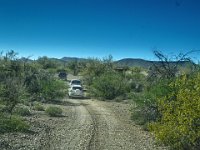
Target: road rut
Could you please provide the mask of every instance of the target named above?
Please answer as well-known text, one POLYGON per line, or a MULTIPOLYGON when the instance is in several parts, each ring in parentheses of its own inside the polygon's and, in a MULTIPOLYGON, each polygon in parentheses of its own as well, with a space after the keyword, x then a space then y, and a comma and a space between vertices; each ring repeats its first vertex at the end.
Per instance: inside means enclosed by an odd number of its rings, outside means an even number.
POLYGON ((68 116, 71 121, 67 122, 66 127, 60 126, 56 128, 58 129, 53 131, 54 137, 59 136, 58 131, 62 131, 62 135, 65 131, 65 138, 63 137, 57 138, 61 140, 57 141, 53 140, 50 142, 52 146, 49 147, 52 149, 58 149, 91 150, 131 150, 160 149, 164 149, 155 146, 153 140, 148 133, 143 131, 137 126, 130 124, 130 120, 126 122, 124 121, 125 117, 119 115, 120 112, 116 112, 112 110, 121 107, 126 104, 119 105, 118 107, 114 108, 117 103, 96 101, 97 100, 84 100, 68 99, 67 102, 71 104, 72 111, 70 116, 68 116))

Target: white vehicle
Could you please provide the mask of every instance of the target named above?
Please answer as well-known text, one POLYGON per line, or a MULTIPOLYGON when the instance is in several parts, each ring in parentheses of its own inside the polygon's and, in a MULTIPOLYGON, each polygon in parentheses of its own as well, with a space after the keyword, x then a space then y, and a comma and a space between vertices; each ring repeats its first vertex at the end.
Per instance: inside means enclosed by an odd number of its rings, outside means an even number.
POLYGON ((75 85, 80 85, 81 87, 81 81, 77 79, 72 79, 69 84, 70 86, 75 85))
POLYGON ((72 86, 68 89, 68 93, 69 97, 78 97, 76 98, 80 97, 78 98, 83 98, 84 94, 83 93, 83 89, 81 85, 70 85, 72 86))

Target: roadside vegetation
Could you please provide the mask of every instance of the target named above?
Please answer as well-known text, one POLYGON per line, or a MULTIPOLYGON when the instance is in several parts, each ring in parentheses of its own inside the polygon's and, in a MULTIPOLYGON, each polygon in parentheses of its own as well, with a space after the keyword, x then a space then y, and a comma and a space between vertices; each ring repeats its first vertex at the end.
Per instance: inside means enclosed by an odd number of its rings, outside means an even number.
POLYGON ((10 51, 4 54, 3 51, 0 56, 0 119, 0 133, 10 132, 17 131, 28 131, 29 124, 23 116, 31 116, 31 109, 40 110, 44 110, 41 103, 50 103, 58 100, 62 98, 66 95, 66 88, 65 84, 62 80, 58 80, 55 74, 59 68, 57 63, 51 60, 46 57, 42 57, 35 61, 30 60, 27 58, 18 58, 16 53, 14 51, 10 51))
POLYGON ((42 103, 40 102, 34 102, 33 106, 33 110, 40 111, 44 111, 45 109, 42 103))
POLYGON ((49 106, 45 111, 50 117, 58 117, 62 115, 62 109, 58 107, 53 106, 49 106))
POLYGON ((157 98, 156 100, 158 111, 161 115, 156 121, 149 124, 150 131, 154 132, 157 140, 167 145, 170 145, 172 149, 199 149, 200 145, 200 73, 198 72, 188 76, 187 75, 183 75, 177 78, 172 82, 168 84, 168 88, 170 89, 166 95, 162 97, 157 98))
POLYGON ((155 52, 155 54, 160 60, 160 65, 154 65, 149 70, 144 86, 144 90, 138 94, 134 94, 133 100, 136 104, 132 111, 132 117, 135 121, 144 126, 144 129, 148 130, 154 134, 158 143, 168 146, 172 149, 199 149, 200 145, 200 130, 199 126, 200 110, 200 100, 199 95, 200 91, 199 84, 199 76, 200 72, 199 69, 199 65, 194 64, 190 59, 186 58, 186 55, 181 55, 176 58, 176 63, 170 64, 171 60, 160 52, 155 52), (187 71, 180 72, 179 63, 182 61, 188 61, 187 71))

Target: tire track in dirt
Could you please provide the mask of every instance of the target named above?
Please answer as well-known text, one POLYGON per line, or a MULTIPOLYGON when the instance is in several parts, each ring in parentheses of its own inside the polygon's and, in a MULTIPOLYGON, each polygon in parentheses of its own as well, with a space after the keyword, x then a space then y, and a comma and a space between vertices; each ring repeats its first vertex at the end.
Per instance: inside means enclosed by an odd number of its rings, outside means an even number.
MULTIPOLYGON (((161 147, 156 147, 152 137, 150 137, 148 133, 144 131, 143 131, 137 126, 132 126, 134 125, 127 122, 122 120, 124 120, 124 118, 119 118, 115 111, 113 111, 113 108, 118 110, 118 107, 114 107, 110 109, 106 106, 110 103, 108 102, 104 102, 93 100, 84 100, 80 103, 84 104, 87 110, 91 116, 94 123, 94 132, 90 141, 88 148, 90 150, 154 150, 158 149, 160 150, 165 148, 161 147)), ((118 112, 118 113, 122 113, 123 115, 127 115, 122 112, 118 112)), ((122 105, 122 110, 123 108, 126 105, 122 105)))
MULTIPOLYGON (((119 117, 118 113, 125 113, 123 112, 115 112, 112 108, 116 109, 119 107, 106 107, 111 104, 108 102, 102 102, 94 100, 85 100, 69 99, 64 100, 71 105, 67 106, 62 106, 63 112, 66 117, 64 118, 58 118, 59 122, 53 127, 51 131, 50 146, 49 150, 147 150, 164 149, 162 148, 157 148, 154 144, 153 140, 148 136, 139 128, 134 126, 128 122, 124 121, 124 119, 119 117)), ((54 123, 55 122, 57 118, 54 119, 54 123)))
MULTIPOLYGON (((124 145, 123 145, 123 136, 120 134, 125 131, 119 129, 118 126, 119 122, 118 121, 111 112, 100 105, 97 105, 97 103, 90 101, 86 101, 91 105, 88 105, 86 106, 88 111, 91 115, 95 123, 95 127, 94 128, 96 129, 92 140, 92 144, 90 145, 90 149, 93 150, 99 150, 106 149, 110 150, 115 149, 123 149, 124 145)), ((129 149, 126 144, 126 148, 124 149, 129 149)))
POLYGON ((84 150, 88 149, 88 145, 92 135, 93 130, 93 126, 92 119, 90 115, 83 104, 76 100, 72 100, 68 99, 67 102, 69 102, 71 106, 64 107, 64 114, 69 116, 66 118, 68 118, 65 122, 65 124, 61 124, 56 127, 58 128, 54 131, 54 137, 58 137, 60 133, 59 134, 58 130, 61 130, 63 137, 59 137, 58 140, 59 138, 62 142, 57 141, 53 141, 51 142, 54 147, 52 146, 51 150, 55 149, 64 150, 70 149, 68 150, 84 150), (56 144, 57 146, 56 148, 55 145, 55 143, 59 143, 60 144, 56 144))
POLYGON ((105 149, 105 146, 107 145, 103 144, 107 142, 106 141, 105 135, 107 135, 106 137, 108 136, 107 134, 108 128, 107 124, 104 119, 103 121, 101 117, 101 116, 92 109, 91 108, 91 107, 86 106, 87 111, 88 111, 91 116, 93 123, 93 130, 92 135, 90 141, 88 145, 88 150, 98 150, 105 149))

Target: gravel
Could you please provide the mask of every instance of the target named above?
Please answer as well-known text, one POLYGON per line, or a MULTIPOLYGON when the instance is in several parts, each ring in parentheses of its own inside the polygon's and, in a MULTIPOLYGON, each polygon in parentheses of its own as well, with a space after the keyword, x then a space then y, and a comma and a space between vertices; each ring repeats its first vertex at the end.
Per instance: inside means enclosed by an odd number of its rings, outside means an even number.
MULTIPOLYGON (((31 125, 30 132, 28 133, 12 133, 0 134, 0 149, 3 150, 131 150, 147 150, 164 149, 164 147, 157 147, 151 135, 147 132, 142 130, 140 126, 135 125, 133 121, 130 118, 130 104, 126 103, 99 101, 86 99, 82 100, 72 99, 65 99, 61 103, 56 105, 52 103, 52 105, 62 108, 63 112, 62 117, 50 117, 43 112, 37 111, 32 111, 32 116, 25 117, 26 121, 31 125)), ((45 104, 45 108, 51 105, 51 104, 45 104)))

